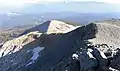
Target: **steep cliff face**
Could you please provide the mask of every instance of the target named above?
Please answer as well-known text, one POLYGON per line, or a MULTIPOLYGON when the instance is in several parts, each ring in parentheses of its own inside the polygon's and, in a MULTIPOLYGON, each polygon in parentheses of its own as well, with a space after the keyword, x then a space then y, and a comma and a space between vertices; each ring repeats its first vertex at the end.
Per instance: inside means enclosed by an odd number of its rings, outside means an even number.
POLYGON ((113 55, 113 51, 117 52, 116 50, 119 43, 118 39, 120 34, 118 33, 119 29, 120 31, 119 26, 115 26, 112 24, 96 23, 92 23, 81 27, 77 27, 77 28, 73 30, 73 27, 64 26, 65 25, 55 22, 54 21, 55 25, 54 26, 53 21, 50 25, 48 31, 47 29, 47 33, 40 33, 41 29, 40 26, 37 28, 30 28, 33 30, 28 30, 23 35, 19 37, 9 41, 2 45, 1 44, 2 47, 0 49, 0 71, 67 71, 81 71, 79 70, 85 71, 89 71, 87 70, 94 71, 107 71, 111 70, 109 69, 111 66, 111 69, 115 68, 114 65, 118 65, 119 66, 120 65, 115 63, 115 62, 119 61, 119 54, 117 58, 114 54, 113 56, 118 60, 116 61, 114 58, 112 59, 108 57, 113 55), (107 44, 114 47, 106 47, 106 45, 95 45, 97 44, 107 44), (65 27, 64 29, 60 28, 62 27, 57 25, 61 25, 65 27), (69 29, 66 32, 66 28, 69 29), (110 64, 113 63, 115 64, 110 64))

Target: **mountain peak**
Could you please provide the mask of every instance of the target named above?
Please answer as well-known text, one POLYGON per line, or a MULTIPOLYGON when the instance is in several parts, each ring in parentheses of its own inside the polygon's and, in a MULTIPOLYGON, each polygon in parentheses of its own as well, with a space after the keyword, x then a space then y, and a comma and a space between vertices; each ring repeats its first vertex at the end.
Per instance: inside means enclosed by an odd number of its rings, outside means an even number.
POLYGON ((64 22, 56 20, 49 20, 51 21, 47 21, 41 24, 27 30, 22 34, 25 34, 29 32, 35 31, 39 31, 41 33, 49 33, 47 34, 54 33, 66 33, 76 28, 72 25, 70 25, 64 22))

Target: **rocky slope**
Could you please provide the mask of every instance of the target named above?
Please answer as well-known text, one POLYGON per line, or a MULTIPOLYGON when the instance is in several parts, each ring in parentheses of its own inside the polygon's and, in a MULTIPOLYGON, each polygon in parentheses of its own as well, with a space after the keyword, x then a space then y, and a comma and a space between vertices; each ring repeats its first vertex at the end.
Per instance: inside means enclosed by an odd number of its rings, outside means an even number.
POLYGON ((42 33, 49 33, 47 34, 55 32, 53 33, 64 33, 74 29, 75 27, 69 24, 73 24, 71 23, 67 23, 60 21, 54 20, 50 20, 52 21, 47 21, 42 24, 39 25, 35 24, 33 25, 32 23, 31 25, 17 26, 13 28, 5 30, 1 30, 0 33, 0 43, 3 43, 9 40, 13 40, 11 39, 16 38, 19 36, 21 36, 30 32, 34 31, 38 31, 42 33))
POLYGON ((119 19, 110 19, 112 20, 107 20, 93 23, 96 24, 96 25, 98 29, 98 33, 96 34, 96 38, 95 38, 91 40, 90 41, 96 44, 104 44, 102 43, 107 44, 109 44, 107 45, 113 46, 113 50, 115 46, 116 47, 119 47, 120 45, 120 40, 119 42, 120 36, 120 32, 119 34, 120 27, 120 23, 119 19))
POLYGON ((58 21, 47 21, 45 25, 45 23, 30 29, 26 31, 23 35, 19 37, 9 41, 2 45, 0 49, 0 71, 119 71, 120 69, 119 63, 120 57, 120 51, 119 46, 120 40, 119 42, 120 36, 119 29, 120 31, 119 25, 109 24, 109 22, 104 23, 102 22, 94 22, 90 24, 84 26, 78 27, 77 28, 73 30, 74 27, 70 25, 68 25, 62 22, 62 24, 58 21), (47 24, 47 30, 45 29, 46 27, 47 24), (62 27, 65 27, 63 30, 62 27))
POLYGON ((17 37, 21 34, 26 30, 35 26, 36 25, 32 25, 31 23, 31 25, 17 26, 13 28, 9 29, 0 30, 0 43, 3 43, 9 40, 13 40, 12 39, 17 37))

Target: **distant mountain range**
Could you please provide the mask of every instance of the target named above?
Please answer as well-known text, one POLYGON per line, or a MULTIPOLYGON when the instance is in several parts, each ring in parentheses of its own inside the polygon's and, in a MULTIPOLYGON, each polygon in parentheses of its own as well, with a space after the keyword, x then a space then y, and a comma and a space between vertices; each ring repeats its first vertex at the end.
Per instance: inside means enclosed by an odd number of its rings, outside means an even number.
POLYGON ((66 12, 73 11, 83 13, 109 13, 116 12, 120 12, 120 5, 118 4, 102 3, 102 2, 86 1, 81 2, 83 1, 69 1, 67 2, 49 2, 41 3, 29 4, 25 4, 25 5, 18 8, 12 7, 14 8, 10 7, 7 8, 5 6, 4 8, 0 7, 0 13, 11 12, 27 13, 34 14, 38 14, 48 12, 66 12))
POLYGON ((93 2, 87 1, 80 2, 76 1, 70 1, 66 2, 50 2, 42 3, 30 4, 26 4, 20 8, 15 8, 17 9, 8 10, 6 7, 3 11, 3 8, 0 7, 0 29, 9 28, 16 26, 26 25, 33 24, 39 24, 48 20, 58 20, 74 22, 83 24, 87 24, 89 22, 102 20, 106 19, 115 18, 119 18, 120 16, 120 5, 118 4, 111 4, 99 2, 97 2, 91 1, 93 2), (4 11, 5 10, 7 11, 4 11))
POLYGON ((29 4, 23 7, 20 12, 25 13, 30 13, 34 14, 37 13, 38 14, 46 12, 68 12, 73 11, 83 13, 109 13, 116 12, 120 12, 120 5, 118 4, 113 4, 98 2, 96 2, 92 1, 94 2, 86 1, 81 2, 77 1, 69 1, 71 2, 67 1, 69 2, 64 2, 50 3, 46 3, 40 4, 42 3, 33 4, 29 4))
POLYGON ((0 14, 0 27, 1 31, 3 29, 7 29, 12 28, 16 26, 20 26, 29 25, 33 24, 33 25, 42 23, 49 20, 59 20, 63 21, 74 22, 78 24, 88 24, 90 22, 103 20, 107 19, 116 18, 120 18, 120 14, 119 12, 109 13, 82 13, 71 11, 69 12, 50 12, 38 14, 34 14, 18 13, 12 13, 0 14))

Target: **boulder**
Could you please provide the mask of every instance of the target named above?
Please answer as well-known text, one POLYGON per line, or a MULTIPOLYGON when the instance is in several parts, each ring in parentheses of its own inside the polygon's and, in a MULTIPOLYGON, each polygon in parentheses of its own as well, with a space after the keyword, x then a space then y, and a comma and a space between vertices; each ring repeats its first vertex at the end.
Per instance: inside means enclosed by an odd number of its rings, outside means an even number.
POLYGON ((94 58, 92 54, 88 51, 84 51, 80 53, 79 54, 79 58, 78 56, 80 63, 80 69, 81 67, 80 71, 93 71, 98 64, 96 58, 94 58))
POLYGON ((99 71, 106 71, 106 67, 108 66, 108 60, 104 53, 98 49, 96 48, 94 48, 92 52, 93 56, 97 59, 98 63, 98 67, 97 67, 99 71))
POLYGON ((117 49, 116 55, 115 55, 113 60, 111 62, 110 67, 111 67, 120 71, 120 49, 117 49))

